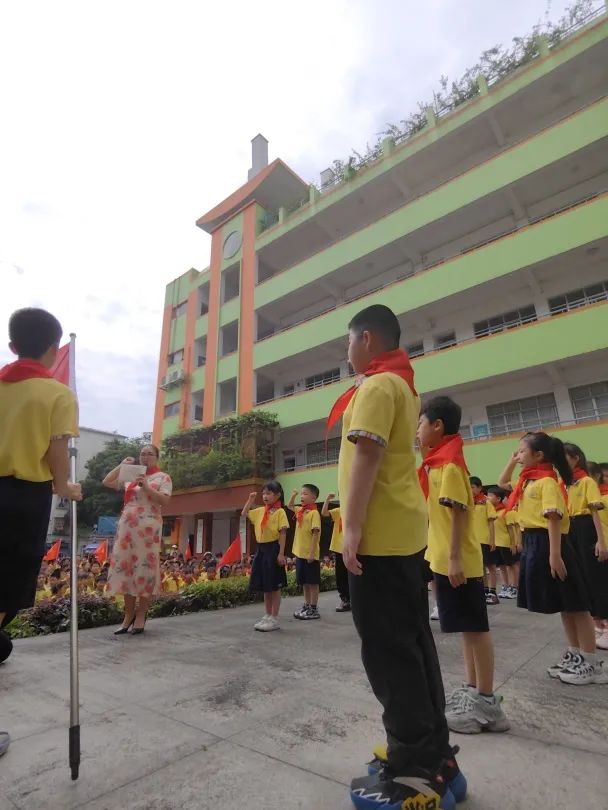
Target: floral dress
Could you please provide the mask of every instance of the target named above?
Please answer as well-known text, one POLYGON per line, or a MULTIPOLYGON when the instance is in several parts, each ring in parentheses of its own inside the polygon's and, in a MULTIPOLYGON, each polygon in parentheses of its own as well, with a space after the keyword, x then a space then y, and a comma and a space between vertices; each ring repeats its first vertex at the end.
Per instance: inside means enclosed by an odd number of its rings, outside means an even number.
MULTIPOLYGON (((137 597, 151 597, 161 593, 160 560, 162 525, 161 506, 151 500, 143 489, 138 486, 133 490, 134 494, 125 504, 119 522, 111 559, 108 580, 108 592, 112 594, 127 594, 137 597)), ((148 476, 148 481, 151 488, 165 495, 172 495, 172 482, 169 475, 160 471, 148 476)))

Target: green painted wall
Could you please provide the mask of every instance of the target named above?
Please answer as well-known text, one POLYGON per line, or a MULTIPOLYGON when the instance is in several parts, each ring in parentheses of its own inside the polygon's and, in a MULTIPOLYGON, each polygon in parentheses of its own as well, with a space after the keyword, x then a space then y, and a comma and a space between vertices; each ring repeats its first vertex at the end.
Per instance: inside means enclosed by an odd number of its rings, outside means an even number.
MULTIPOLYGON (((479 475, 486 484, 495 483, 518 443, 518 437, 511 437, 501 440, 472 442, 465 445, 465 457, 471 474, 479 475)), ((589 458, 596 461, 608 459, 608 424, 591 424, 590 425, 561 428, 550 432, 564 441, 574 442, 583 448, 589 458)), ((284 473, 277 476, 283 487, 287 498, 294 489, 298 489, 305 483, 314 483, 321 489, 320 500, 329 492, 337 492, 337 465, 328 467, 284 473)))
POLYGON ((202 337, 207 335, 208 329, 208 314, 198 317, 195 326, 195 338, 202 337))
MULTIPOLYGON (((444 390, 466 383, 504 374, 532 366, 607 348, 608 303, 602 303, 492 336, 421 357, 413 360, 417 388, 421 393, 444 390)), ((268 403, 259 408, 277 413, 281 427, 286 428, 326 418, 334 401, 351 382, 344 381, 268 403)))
POLYGON ((220 311, 219 323, 220 327, 230 323, 240 318, 240 296, 238 296, 221 306, 220 311))
POLYGON ((169 353, 176 351, 185 347, 186 321, 186 315, 172 320, 169 345, 169 353))
POLYGON ((348 322, 360 309, 375 303, 388 303, 397 314, 402 314, 496 278, 504 276, 608 235, 608 193, 601 197, 556 216, 414 276, 391 285, 384 289, 259 342, 254 345, 254 368, 259 369, 286 356, 322 345, 327 342, 346 335, 348 322))
POLYGON ((165 406, 181 400, 183 389, 183 385, 177 385, 169 388, 165 393, 165 400, 164 404, 165 406))
POLYGON ((179 428, 179 417, 180 416, 177 415, 167 418, 163 421, 162 433, 162 437, 164 438, 177 432, 179 428))
POLYGON ((542 133, 511 148, 367 227, 360 230, 256 287, 255 294, 256 309, 293 292, 300 287, 315 281, 359 258, 364 256, 460 209, 464 206, 512 184, 519 179, 531 174, 595 142, 608 135, 608 99, 604 99, 542 133))
POLYGON ((436 126, 428 127, 396 149, 392 155, 385 157, 357 174, 352 180, 321 196, 316 203, 299 209, 297 213, 290 215, 284 224, 275 226, 260 234, 257 245, 261 248, 292 229, 297 227, 320 211, 333 205, 352 193, 357 193, 364 185, 428 146, 428 144, 451 132, 545 76, 608 37, 608 19, 604 17, 583 33, 579 32, 553 49, 548 57, 537 60, 518 70, 492 87, 487 95, 480 95, 462 105, 439 121, 436 126))
POLYGON ((217 383, 219 383, 238 376, 239 355, 237 351, 225 357, 218 359, 217 370, 217 383))
POLYGON ((198 368, 194 369, 191 376, 191 390, 194 392, 200 390, 204 387, 205 375, 205 367, 203 366, 198 368))

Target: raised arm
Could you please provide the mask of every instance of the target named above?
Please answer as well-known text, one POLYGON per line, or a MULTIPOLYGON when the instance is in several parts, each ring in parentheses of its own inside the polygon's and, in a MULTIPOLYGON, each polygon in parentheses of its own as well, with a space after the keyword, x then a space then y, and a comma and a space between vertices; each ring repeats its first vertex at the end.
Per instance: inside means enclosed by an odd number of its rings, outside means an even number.
POLYGON ((106 475, 102 482, 102 486, 116 490, 120 489, 120 486, 118 482, 118 478, 121 464, 134 464, 136 460, 132 457, 127 457, 116 467, 106 475))
POLYGON ((517 463, 517 452, 512 455, 512 456, 499 477, 498 486, 509 491, 513 489, 512 483, 511 483, 513 472, 517 463))
POLYGON ((287 505, 287 507, 291 512, 295 511, 295 501, 298 494, 298 490, 294 490, 287 505))
POLYGON ((241 517, 246 518, 249 512, 252 508, 257 496, 255 492, 251 492, 243 508, 241 513, 241 517))
POLYGON ((329 517, 330 513, 329 508, 329 503, 336 498, 335 493, 328 493, 328 494, 325 500, 320 514, 324 517, 329 517))

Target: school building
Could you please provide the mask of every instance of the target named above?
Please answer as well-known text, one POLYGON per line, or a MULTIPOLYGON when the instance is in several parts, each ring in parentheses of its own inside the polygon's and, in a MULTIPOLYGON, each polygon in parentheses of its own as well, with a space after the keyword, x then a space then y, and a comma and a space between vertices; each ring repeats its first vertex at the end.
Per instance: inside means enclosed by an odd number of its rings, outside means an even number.
MULTIPOLYGON (((325 419, 335 399, 352 381, 346 359, 348 321, 357 311, 373 303, 387 304, 397 313, 422 396, 446 392, 462 405, 466 455, 471 472, 494 482, 523 431, 542 428, 581 445, 593 460, 608 460, 608 19, 603 9, 555 46, 541 41, 539 57, 498 80, 480 75, 476 96, 448 111, 427 110, 426 126, 410 137, 386 138, 374 154, 336 174, 324 170, 317 185, 309 185, 279 158, 268 164, 268 144, 260 134, 254 140, 248 181, 196 222, 211 238, 210 265, 201 272, 192 269, 167 285, 162 334, 154 431, 156 440, 181 430, 256 409, 276 413, 280 426, 274 441, 274 466, 287 494, 308 480, 318 484, 322 495, 336 489, 339 437, 325 442, 325 419)), ((197 533, 207 546, 224 546, 238 525, 237 513, 255 481, 176 494, 170 511, 181 518, 181 536, 197 533)))

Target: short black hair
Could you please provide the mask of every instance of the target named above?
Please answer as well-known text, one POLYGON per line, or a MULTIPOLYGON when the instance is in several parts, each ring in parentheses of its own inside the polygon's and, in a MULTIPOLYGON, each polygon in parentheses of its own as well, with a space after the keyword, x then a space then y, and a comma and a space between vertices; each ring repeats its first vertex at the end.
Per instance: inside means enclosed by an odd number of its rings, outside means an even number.
POLYGON ((392 310, 388 306, 377 304, 368 307, 361 311, 353 317, 348 326, 349 329, 358 333, 368 331, 377 335, 381 338, 386 350, 393 350, 398 348, 401 336, 401 330, 398 319, 392 310))
POLYGON ((42 309, 34 308, 24 308, 14 312, 9 319, 9 339, 19 357, 37 360, 43 356, 52 346, 60 342, 63 332, 60 322, 50 313, 42 309))
POLYGON ((458 433, 460 427, 462 412, 461 407, 453 400, 449 397, 445 396, 438 396, 432 398, 422 407, 421 414, 426 416, 429 422, 442 421, 444 426, 444 434, 451 435, 458 433))
POLYGON ((507 491, 499 486, 490 486, 487 490, 488 494, 492 494, 498 496, 502 500, 508 495, 507 491))
POLYGON ((476 476, 471 476, 469 479, 471 486, 483 487, 482 486, 482 482, 480 478, 476 476))
POLYGON ((302 488, 309 490, 315 497, 315 499, 318 499, 320 490, 319 489, 316 485, 312 484, 304 484, 303 483, 302 488))

